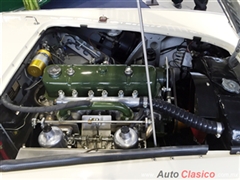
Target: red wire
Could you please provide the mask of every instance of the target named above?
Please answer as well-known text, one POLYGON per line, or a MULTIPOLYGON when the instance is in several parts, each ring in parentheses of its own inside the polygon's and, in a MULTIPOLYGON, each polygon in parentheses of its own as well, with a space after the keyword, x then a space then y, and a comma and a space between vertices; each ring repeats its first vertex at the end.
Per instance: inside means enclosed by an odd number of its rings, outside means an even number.
POLYGON ((10 159, 3 148, 3 145, 1 141, 0 142, 0 154, 4 160, 10 159))

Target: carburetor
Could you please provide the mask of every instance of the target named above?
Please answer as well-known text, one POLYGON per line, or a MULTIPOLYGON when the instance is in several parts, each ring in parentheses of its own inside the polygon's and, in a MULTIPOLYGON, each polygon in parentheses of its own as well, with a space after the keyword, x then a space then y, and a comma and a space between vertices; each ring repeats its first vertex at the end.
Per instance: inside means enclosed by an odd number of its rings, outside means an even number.
MULTIPOLYGON (((138 140, 141 135, 142 131, 141 127, 146 127, 146 121, 135 121, 135 125, 127 122, 134 122, 135 113, 140 101, 140 97, 147 97, 148 95, 147 81, 145 71, 145 66, 141 65, 134 65, 130 66, 124 65, 115 65, 97 64, 95 65, 50 65, 45 68, 42 79, 45 89, 45 98, 53 100, 56 104, 66 103, 74 101, 88 100, 91 101, 91 105, 87 107, 76 107, 56 112, 57 119, 68 124, 77 126, 78 123, 80 130, 68 138, 77 143, 79 147, 90 149, 95 147, 102 148, 130 148, 138 146, 138 140), (138 127, 141 129, 137 132, 138 127)), ((164 80, 164 68, 157 68, 153 66, 148 66, 149 70, 152 95, 154 97, 158 96, 161 84, 164 80)))

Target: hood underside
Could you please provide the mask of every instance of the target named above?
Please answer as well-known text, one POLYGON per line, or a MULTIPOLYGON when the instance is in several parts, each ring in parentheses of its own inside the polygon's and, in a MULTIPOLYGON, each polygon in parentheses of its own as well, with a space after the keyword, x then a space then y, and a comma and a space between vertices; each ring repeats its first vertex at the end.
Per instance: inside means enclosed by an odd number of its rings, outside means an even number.
POLYGON ((220 5, 225 13, 230 22, 232 27, 236 30, 237 33, 240 37, 240 1, 238 0, 218 0, 220 5))

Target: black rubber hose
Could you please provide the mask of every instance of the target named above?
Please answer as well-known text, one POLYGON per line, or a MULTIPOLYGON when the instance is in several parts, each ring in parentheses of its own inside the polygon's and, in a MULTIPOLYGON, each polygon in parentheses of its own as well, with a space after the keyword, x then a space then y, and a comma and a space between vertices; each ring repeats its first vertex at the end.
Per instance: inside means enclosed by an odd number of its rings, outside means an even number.
POLYGON ((240 146, 231 146, 230 154, 239 154, 240 152, 240 146))
POLYGON ((80 106, 85 106, 87 107, 91 105, 90 101, 83 101, 69 102, 64 104, 60 104, 51 106, 41 107, 27 107, 15 105, 7 99, 8 95, 6 93, 2 95, 1 99, 2 103, 5 107, 14 111, 24 112, 31 113, 42 113, 47 112, 58 111, 64 109, 68 109, 80 106))
POLYGON ((94 153, 80 154, 78 153, 74 155, 58 155, 39 157, 25 159, 9 160, 5 160, 0 163, 0 172, 5 172, 21 170, 27 170, 41 168, 56 167, 63 166, 76 165, 94 163, 111 162, 116 161, 131 160, 151 158, 166 157, 178 156, 197 155, 205 155, 208 151, 208 146, 204 145, 199 145, 195 146, 178 146, 155 148, 140 149, 119 151, 115 152, 111 151, 103 153, 94 153))
MULTIPOLYGON (((173 118, 178 120, 187 125, 194 128, 206 133, 218 135, 216 134, 222 134, 224 127, 222 123, 208 120, 196 115, 189 112, 172 104, 167 102, 160 99, 153 99, 153 109, 156 111, 162 112, 167 114, 173 118)), ((149 102, 148 105, 149 107, 149 102)))

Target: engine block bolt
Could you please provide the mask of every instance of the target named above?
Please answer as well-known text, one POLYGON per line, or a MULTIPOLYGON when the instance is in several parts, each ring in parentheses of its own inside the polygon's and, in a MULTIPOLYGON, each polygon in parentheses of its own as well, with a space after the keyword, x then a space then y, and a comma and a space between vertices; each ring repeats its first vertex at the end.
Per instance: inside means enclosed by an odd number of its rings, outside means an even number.
POLYGON ((102 93, 102 97, 107 97, 108 93, 106 90, 103 90, 102 93))
POLYGON ((78 95, 78 94, 77 90, 73 89, 72 92, 72 97, 77 97, 78 95))
POLYGON ((138 95, 138 91, 136 90, 134 90, 132 94, 133 99, 134 98, 137 98, 138 95))
POLYGON ((91 99, 91 97, 94 97, 94 92, 91 90, 88 91, 88 95, 91 99))
POLYGON ((75 72, 73 68, 68 68, 67 70, 67 74, 70 76, 74 75, 75 72))
POLYGON ((127 66, 125 70, 125 75, 130 76, 133 74, 133 71, 131 67, 129 66, 127 66))
POLYGON ((58 92, 59 98, 64 98, 65 96, 65 95, 64 91, 60 90, 58 92))
POLYGON ((42 94, 39 98, 39 101, 42 102, 46 100, 46 97, 43 95, 42 94))
POLYGON ((119 99, 120 98, 124 97, 124 93, 123 90, 119 90, 118 95, 119 99))
POLYGON ((99 68, 99 73, 102 74, 106 74, 107 72, 107 67, 103 65, 102 64, 99 68))

